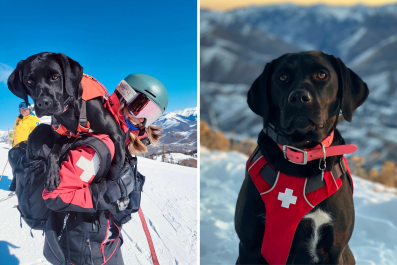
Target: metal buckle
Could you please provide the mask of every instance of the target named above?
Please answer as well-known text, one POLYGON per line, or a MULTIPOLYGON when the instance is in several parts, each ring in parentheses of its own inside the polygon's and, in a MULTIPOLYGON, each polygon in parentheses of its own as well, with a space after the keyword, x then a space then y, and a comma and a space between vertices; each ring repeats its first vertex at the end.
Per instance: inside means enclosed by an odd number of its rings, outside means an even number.
POLYGON ((300 165, 306 165, 307 163, 307 153, 306 151, 292 146, 285 145, 284 144, 283 149, 284 158, 288 160, 289 162, 300 165), (304 156, 304 160, 302 163, 291 161, 293 160, 288 159, 287 154, 287 147, 293 150, 302 152, 304 156))
POLYGON ((326 168, 326 153, 324 145, 321 143, 320 143, 322 150, 323 156, 322 160, 320 157, 319 162, 319 168, 321 171, 322 177, 321 181, 323 181, 324 177, 324 172, 326 168), (323 162, 323 167, 320 165, 322 165, 321 162, 323 162))

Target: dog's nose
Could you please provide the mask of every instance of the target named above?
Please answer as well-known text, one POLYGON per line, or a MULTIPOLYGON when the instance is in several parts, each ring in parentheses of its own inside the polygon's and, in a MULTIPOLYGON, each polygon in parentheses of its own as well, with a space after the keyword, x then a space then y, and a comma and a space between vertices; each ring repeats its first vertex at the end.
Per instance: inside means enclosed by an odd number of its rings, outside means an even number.
POLYGON ((39 99, 38 99, 36 103, 37 106, 41 109, 47 109, 51 107, 53 103, 51 99, 48 97, 43 97, 39 99))
POLYGON ((291 92, 288 98, 288 103, 292 105, 297 106, 307 104, 311 102, 312 98, 309 92, 305 90, 299 89, 291 92))

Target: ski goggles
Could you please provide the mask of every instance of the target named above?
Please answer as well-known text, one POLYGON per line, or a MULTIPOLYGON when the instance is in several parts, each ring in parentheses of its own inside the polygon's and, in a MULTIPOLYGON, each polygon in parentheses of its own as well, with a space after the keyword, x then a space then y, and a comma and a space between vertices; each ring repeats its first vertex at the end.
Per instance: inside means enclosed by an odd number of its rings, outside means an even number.
POLYGON ((130 114, 137 118, 145 118, 144 126, 147 128, 162 115, 162 112, 159 106, 158 106, 144 94, 139 92, 136 92, 136 94, 130 103, 127 104, 127 109, 130 114))
POLYGON ((146 96, 145 94, 139 92, 134 89, 124 80, 123 80, 117 85, 116 89, 121 95, 125 99, 128 112, 132 115, 137 118, 145 118, 144 126, 147 128, 156 120, 162 115, 162 111, 160 107, 146 96))
POLYGON ((24 102, 19 104, 19 109, 30 109, 29 105, 28 107, 27 104, 24 102))

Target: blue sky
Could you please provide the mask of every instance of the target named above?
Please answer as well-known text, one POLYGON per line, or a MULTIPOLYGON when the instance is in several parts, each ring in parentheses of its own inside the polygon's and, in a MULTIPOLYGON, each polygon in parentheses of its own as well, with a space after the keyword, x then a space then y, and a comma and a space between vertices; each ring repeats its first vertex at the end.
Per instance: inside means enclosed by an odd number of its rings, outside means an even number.
POLYGON ((18 105, 22 100, 13 95, 7 88, 6 80, 19 61, 39 52, 61 52, 82 64, 85 73, 93 76, 106 86, 109 92, 113 92, 118 82, 131 73, 145 73, 155 76, 163 82, 169 91, 170 99, 167 112, 197 106, 197 2, 192 0, 146 1, 100 1, 85 1, 1 1, 0 8, 0 116, 0 130, 12 129, 15 119, 18 114, 18 105))

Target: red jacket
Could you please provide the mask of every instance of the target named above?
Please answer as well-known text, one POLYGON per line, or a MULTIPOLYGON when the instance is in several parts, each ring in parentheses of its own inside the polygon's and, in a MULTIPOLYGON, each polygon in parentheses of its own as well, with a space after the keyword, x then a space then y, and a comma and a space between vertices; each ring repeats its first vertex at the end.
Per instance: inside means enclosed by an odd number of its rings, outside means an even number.
MULTIPOLYGON (((50 193, 45 188, 43 191, 43 198, 47 201, 47 205, 50 209, 55 207, 53 205, 55 202, 57 205, 55 210, 60 211, 76 210, 76 206, 80 206, 82 211, 96 211, 95 207, 94 207, 89 184, 90 185, 95 176, 95 173, 98 172, 99 164, 97 161, 97 155, 95 158, 95 152, 92 148, 85 146, 76 147, 76 150, 71 150, 67 161, 62 162, 59 173, 61 182, 57 189, 50 193)), ((105 135, 99 135, 89 134, 86 136, 93 136, 103 141, 108 146, 111 153, 111 158, 113 159, 115 147, 109 136, 105 135)))
MULTIPOLYGON (((120 251, 120 247, 122 243, 121 231, 121 225, 112 217, 116 212, 116 206, 107 202, 104 197, 107 189, 106 181, 98 181, 95 177, 98 172, 104 172, 104 178, 107 172, 101 169, 106 163, 102 161, 99 163, 98 155, 93 148, 83 145, 70 151, 67 160, 61 163, 61 167, 59 172, 61 181, 59 186, 51 193, 44 189, 42 195, 48 208, 52 211, 47 222, 46 233, 46 237, 50 237, 53 230, 53 238, 46 241, 44 253, 47 259, 51 248, 49 241, 54 243, 54 237, 60 237, 59 244, 65 259, 72 264, 117 264, 117 259, 121 257, 120 251), (65 217, 67 227, 62 231, 61 225, 65 223, 65 217)), ((101 140, 108 148, 112 160, 114 155, 114 144, 107 135, 99 135, 89 134, 88 136, 95 137, 101 140)))

